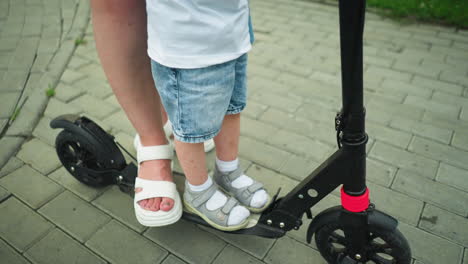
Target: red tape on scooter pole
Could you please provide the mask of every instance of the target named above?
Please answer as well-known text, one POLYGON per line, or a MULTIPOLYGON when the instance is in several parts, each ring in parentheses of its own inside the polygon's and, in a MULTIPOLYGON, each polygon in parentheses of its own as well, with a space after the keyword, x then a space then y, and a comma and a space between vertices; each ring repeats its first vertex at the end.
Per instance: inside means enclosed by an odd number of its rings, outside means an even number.
POLYGON ((352 196, 345 193, 343 187, 341 189, 341 203, 344 208, 349 211, 354 212, 361 212, 366 210, 369 206, 369 190, 367 187, 365 193, 359 196, 352 196))

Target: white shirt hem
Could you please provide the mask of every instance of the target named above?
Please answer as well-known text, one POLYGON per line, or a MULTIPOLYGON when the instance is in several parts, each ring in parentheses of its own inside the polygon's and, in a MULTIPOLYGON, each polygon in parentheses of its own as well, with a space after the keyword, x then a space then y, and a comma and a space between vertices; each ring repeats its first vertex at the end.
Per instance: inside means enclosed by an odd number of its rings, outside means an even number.
POLYGON ((245 48, 237 53, 223 54, 219 54, 211 56, 178 56, 158 54, 155 50, 148 46, 148 54, 151 59, 167 67, 176 68, 186 69, 201 68, 226 62, 235 59, 248 52, 252 47, 250 42, 245 48))

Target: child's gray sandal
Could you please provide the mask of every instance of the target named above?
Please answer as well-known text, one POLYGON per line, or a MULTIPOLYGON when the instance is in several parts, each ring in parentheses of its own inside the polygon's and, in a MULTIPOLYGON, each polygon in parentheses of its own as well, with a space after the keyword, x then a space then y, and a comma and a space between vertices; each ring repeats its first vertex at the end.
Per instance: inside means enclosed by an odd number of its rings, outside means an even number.
POLYGON ((252 199, 254 195, 258 190, 265 189, 262 183, 254 180, 254 181, 251 185, 239 188, 232 187, 232 182, 239 177, 244 174, 242 169, 240 167, 233 171, 229 173, 224 173, 220 172, 215 164, 214 174, 213 178, 217 184, 227 192, 235 197, 240 203, 246 207, 251 211, 255 213, 261 212, 267 208, 271 201, 271 197, 265 204, 265 205, 259 208, 251 207, 250 204, 252 199))
POLYGON ((240 205, 238 201, 234 197, 229 197, 226 203, 221 207, 215 210, 210 210, 206 207, 206 203, 214 194, 218 189, 217 185, 214 183, 207 190, 199 193, 190 191, 186 183, 183 201, 187 211, 196 214, 202 218, 208 223, 214 227, 220 230, 227 231, 232 231, 241 229, 246 227, 249 222, 247 217, 241 224, 229 226, 228 223, 229 216, 231 212, 235 206, 240 205))

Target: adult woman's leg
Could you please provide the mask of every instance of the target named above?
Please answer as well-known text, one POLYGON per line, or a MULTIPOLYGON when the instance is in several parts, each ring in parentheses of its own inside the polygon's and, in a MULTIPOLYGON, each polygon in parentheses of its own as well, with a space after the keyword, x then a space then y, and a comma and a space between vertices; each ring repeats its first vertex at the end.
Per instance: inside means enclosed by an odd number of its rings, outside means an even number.
MULTIPOLYGON (((102 66, 112 89, 128 118, 137 131, 143 146, 156 145, 163 145, 168 143, 162 130, 161 103, 152 78, 149 58, 147 54, 147 26, 145 0, 91 0, 92 16, 96 46, 102 66)), ((150 160, 141 163, 138 176, 144 179, 172 181, 170 160, 150 160)), ((160 210, 169 211, 175 202, 169 198, 150 198, 138 203, 145 209, 155 211, 160 210)))

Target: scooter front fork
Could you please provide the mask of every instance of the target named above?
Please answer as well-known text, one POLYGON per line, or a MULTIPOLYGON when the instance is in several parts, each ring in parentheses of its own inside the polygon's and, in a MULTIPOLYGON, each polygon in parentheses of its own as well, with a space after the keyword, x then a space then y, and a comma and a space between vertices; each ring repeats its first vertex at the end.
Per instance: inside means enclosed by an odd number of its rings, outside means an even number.
MULTIPOLYGON (((345 237, 347 237, 349 242, 348 249, 349 254, 343 257, 349 258, 353 257, 353 261, 362 261, 366 254, 364 254, 367 243, 369 233, 367 229, 368 219, 368 210, 370 205, 369 198, 369 190, 367 187, 363 195, 353 196, 346 193, 342 187, 341 192, 341 200, 342 208, 339 220, 342 224, 345 237)), ((342 259, 340 263, 346 263, 346 260, 342 259)), ((373 204, 370 209, 373 210, 373 204)), ((350 258, 348 262, 352 263, 350 258)))

